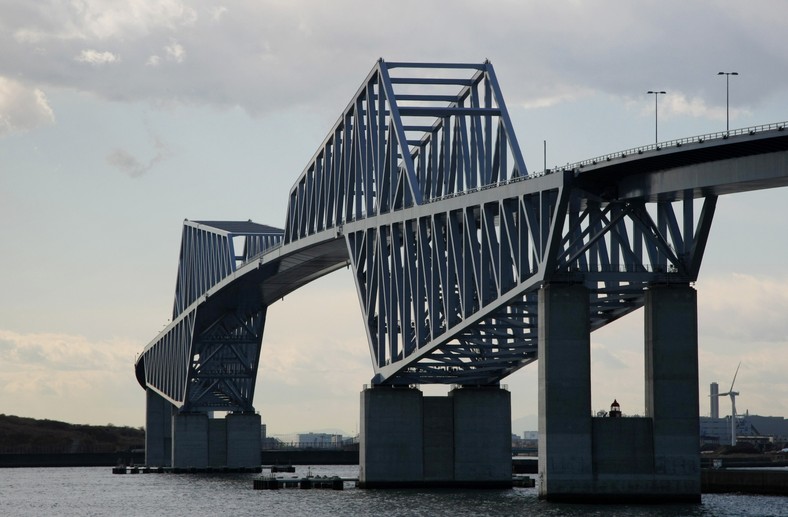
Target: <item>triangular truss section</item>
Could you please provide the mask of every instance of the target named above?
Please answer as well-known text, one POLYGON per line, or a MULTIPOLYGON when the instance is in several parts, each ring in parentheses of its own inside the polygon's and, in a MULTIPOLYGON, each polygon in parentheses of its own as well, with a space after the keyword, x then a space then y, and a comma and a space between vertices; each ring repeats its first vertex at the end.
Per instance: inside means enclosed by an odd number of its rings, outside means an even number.
POLYGON ((534 360, 536 349, 536 314, 532 289, 542 282, 560 235, 554 230, 561 227, 568 203, 558 175, 558 185, 531 193, 528 182, 512 182, 510 196, 484 202, 485 190, 464 195, 460 208, 451 199, 429 204, 431 214, 346 233, 352 265, 366 326, 377 382, 394 384, 437 383, 489 384, 534 360))
POLYGON ((194 341, 190 368, 188 390, 183 411, 210 410, 237 411, 254 412, 252 402, 262 339, 262 334, 266 312, 263 308, 247 312, 231 311, 226 313, 198 335, 194 341))
POLYGON ((466 64, 392 63, 380 59, 290 192, 286 226, 285 242, 289 243, 328 229, 337 228, 348 222, 377 216, 487 186, 527 177, 527 172, 491 63, 466 64))
POLYGON ((550 275, 551 281, 584 282, 591 292, 591 330, 596 329, 642 306, 646 287, 656 283, 691 283, 697 279, 716 206, 717 196, 694 199, 690 194, 680 199, 647 204, 643 200, 602 203, 583 202, 581 207, 579 196, 571 203, 553 270, 550 275))

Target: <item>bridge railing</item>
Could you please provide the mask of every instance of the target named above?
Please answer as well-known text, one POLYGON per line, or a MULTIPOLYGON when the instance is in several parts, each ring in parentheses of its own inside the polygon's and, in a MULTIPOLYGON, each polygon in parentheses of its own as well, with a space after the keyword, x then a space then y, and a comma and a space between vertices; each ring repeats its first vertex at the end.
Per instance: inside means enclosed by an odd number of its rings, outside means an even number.
POLYGON ((672 147, 680 147, 685 144, 702 143, 707 140, 720 139, 726 139, 732 136, 743 135, 747 134, 752 135, 759 132, 774 130, 782 131, 788 128, 788 121, 753 126, 727 131, 721 131, 677 139, 641 146, 603 155, 562 166, 557 166, 551 169, 549 168, 539 172, 531 172, 527 175, 491 183, 474 188, 468 188, 464 190, 447 194, 443 196, 430 198, 424 203, 432 203, 454 198, 468 194, 540 177, 558 172, 581 169, 586 166, 611 161, 618 158, 624 158, 630 155, 672 147))
POLYGON ((340 441, 333 442, 323 441, 284 441, 275 437, 265 438, 263 445, 263 450, 311 450, 315 449, 326 450, 341 450, 351 448, 358 445, 358 437, 342 437, 340 441))
POLYGON ((561 170, 573 170, 582 168, 589 165, 594 165, 635 154, 641 154, 648 151, 652 151, 672 147, 680 147, 685 144, 702 143, 708 140, 719 139, 726 139, 732 136, 744 135, 747 134, 752 135, 758 132, 776 130, 781 131, 788 128, 788 122, 778 122, 748 127, 727 131, 721 131, 666 141, 647 145, 607 154, 588 159, 561 167, 557 167, 543 171, 543 174, 547 174, 561 170))
POLYGON ((266 254, 282 247, 284 243, 282 239, 282 241, 272 245, 257 253, 245 259, 239 266, 240 267, 247 264, 258 260, 266 254))

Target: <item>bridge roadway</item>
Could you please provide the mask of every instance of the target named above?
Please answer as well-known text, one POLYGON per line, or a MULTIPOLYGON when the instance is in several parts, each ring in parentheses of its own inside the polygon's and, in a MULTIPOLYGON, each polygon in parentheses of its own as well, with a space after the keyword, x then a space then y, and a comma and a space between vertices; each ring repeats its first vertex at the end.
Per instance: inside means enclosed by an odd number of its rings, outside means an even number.
MULTIPOLYGON (((269 306, 311 281, 350 264, 350 256, 344 232, 362 231, 369 226, 397 224, 418 219, 424 213, 444 213, 525 196, 560 186, 572 189, 582 203, 596 202, 601 204, 637 200, 650 202, 683 200, 778 187, 788 185, 788 121, 723 133, 714 133, 631 149, 587 160, 524 178, 519 178, 431 200, 428 207, 419 205, 397 212, 379 216, 374 220, 347 221, 341 228, 330 228, 288 244, 273 246, 241 263, 235 271, 211 287, 152 341, 140 356, 136 366, 138 382, 145 388, 144 372, 145 354, 178 326, 181 321, 199 307, 201 315, 199 321, 214 322, 229 308, 242 303, 257 307, 269 306)), ((591 322, 596 329, 642 306, 643 296, 633 296, 611 317, 591 322)), ((516 297, 535 290, 544 283, 547 271, 534 276, 509 297, 516 297)), ((383 372, 381 383, 397 383, 397 375, 406 365, 377 367, 376 373, 383 372)), ((535 353, 524 353, 517 368, 536 360, 535 353)), ((528 347, 534 352, 536 348, 534 327, 528 347)), ((428 352, 440 339, 419 348, 428 352)), ((456 378, 450 376, 437 382, 456 382, 456 378)), ((456 334, 464 329, 459 323, 452 329, 456 334)), ((500 380, 512 371, 496 372, 500 380)), ((491 312, 493 306, 475 316, 491 312)))
POLYGON ((509 398, 497 386, 503 378, 540 357, 540 493, 547 498, 592 498, 618 492, 645 499, 699 500, 697 445, 697 326, 694 289, 719 195, 788 185, 788 132, 782 123, 687 138, 619 152, 540 173, 527 171, 491 64, 437 64, 391 63, 379 60, 291 190, 284 230, 248 222, 185 221, 172 322, 145 349, 136 362, 136 377, 148 394, 146 460, 177 463, 255 457, 253 394, 267 307, 310 281, 347 265, 353 272, 374 369, 373 387, 362 394, 361 483, 371 486, 479 481, 497 485, 509 478, 509 398), (642 306, 646 307, 646 418, 609 423, 590 418, 589 333, 642 306), (406 387, 434 383, 459 385, 445 401, 431 401, 406 387), (225 424, 206 420, 209 411, 231 411, 225 424), (612 459, 600 443, 630 451, 612 459), (469 438, 487 442, 484 447, 470 446, 469 438), (224 435, 219 445, 205 437, 224 435))

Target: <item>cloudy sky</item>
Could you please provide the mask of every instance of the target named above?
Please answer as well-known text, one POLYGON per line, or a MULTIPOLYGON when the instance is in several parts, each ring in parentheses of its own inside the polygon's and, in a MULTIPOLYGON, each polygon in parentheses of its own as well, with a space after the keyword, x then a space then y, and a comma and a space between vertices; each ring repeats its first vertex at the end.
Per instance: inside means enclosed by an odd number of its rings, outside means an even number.
MULTIPOLYGON (((375 1, 39 0, 0 0, 0 413, 94 424, 144 425, 144 394, 132 375, 135 356, 165 326, 171 311, 182 219, 247 220, 282 227, 290 187, 379 57, 394 61, 493 61, 529 169, 541 170, 545 140, 549 167, 650 143, 654 140, 654 100, 646 90, 667 90, 659 100, 659 137, 670 139, 724 130, 726 117, 725 79, 717 71, 738 71, 730 81, 730 122, 734 128, 788 120, 788 56, 784 44, 788 4, 783 1, 529 1, 375 1)), ((725 391, 739 362, 737 409, 757 414, 788 416, 788 271, 785 238, 788 221, 788 190, 775 190, 721 198, 698 287, 699 297, 701 414, 708 414, 708 383, 717 380, 725 391)), ((255 402, 272 434, 327 429, 357 431, 359 390, 373 375, 351 275, 344 269, 310 285, 269 309, 255 402)), ((643 413, 642 311, 592 335, 593 408, 605 410, 616 397, 626 413, 643 413)), ((536 428, 536 366, 504 379, 512 392, 514 433, 536 428)))

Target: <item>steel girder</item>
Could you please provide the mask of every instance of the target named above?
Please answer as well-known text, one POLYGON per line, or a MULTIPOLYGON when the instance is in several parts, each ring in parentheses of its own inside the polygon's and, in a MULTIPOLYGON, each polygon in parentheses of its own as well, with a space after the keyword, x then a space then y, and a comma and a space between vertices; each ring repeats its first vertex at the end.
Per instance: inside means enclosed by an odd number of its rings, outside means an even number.
POLYGON ((193 353, 189 361, 188 381, 183 406, 183 411, 210 410, 253 412, 254 408, 252 404, 266 312, 264 305, 244 310, 236 310, 228 311, 193 338, 192 347, 193 353))
POLYGON ((527 173, 491 64, 389 63, 379 60, 290 192, 284 233, 247 235, 243 253, 236 254, 234 241, 244 223, 189 223, 185 224, 172 322, 148 347, 137 363, 137 378, 179 406, 195 410, 214 409, 249 410, 267 305, 302 285, 347 263, 352 264, 377 384, 449 383, 491 384, 536 359, 538 328, 537 289, 549 282, 581 282, 589 288, 590 328, 594 330, 642 306, 647 286, 658 282, 688 283, 696 280, 719 194, 784 185, 788 181, 783 153, 788 146, 783 125, 729 135, 701 137, 627 151, 536 176, 527 173), (741 170, 755 168, 754 177, 741 170))
POLYGON ((579 168, 533 178, 528 174, 491 64, 435 64, 388 63, 380 59, 291 190, 285 228, 285 246, 333 228, 346 238, 375 372, 374 384, 444 383, 491 384, 537 358, 537 289, 547 282, 583 282, 590 288, 591 328, 598 328, 643 304, 644 289, 653 281, 691 282, 696 277, 716 198, 710 197, 696 230, 692 195, 688 195, 678 216, 671 202, 658 203, 656 224, 642 200, 623 202, 598 201, 598 194, 586 192, 577 180, 579 168))
POLYGON ((282 239, 282 230, 250 222, 212 221, 194 221, 184 220, 173 311, 173 319, 177 318, 182 312, 215 285, 236 270, 238 265, 281 243, 282 239), (236 250, 238 239, 242 245, 241 250, 236 250))
POLYGON ((563 234, 549 282, 582 282, 590 289, 590 328, 594 330, 642 306, 648 285, 660 283, 691 283, 697 279, 717 202, 717 195, 696 199, 688 196, 678 201, 647 204, 642 200, 599 203, 589 202, 583 190, 575 189, 563 234))
POLYGON ((526 176, 527 172, 491 62, 472 64, 436 64, 390 63, 380 59, 372 70, 290 192, 285 228, 285 245, 329 228, 340 228, 344 223, 392 212, 483 186, 526 176))
POLYGON ((537 289, 549 282, 583 283, 589 288, 590 328, 594 330, 642 306, 646 288, 653 283, 690 283, 697 277, 716 202, 716 197, 647 206, 642 202, 605 203, 581 207, 570 200, 582 198, 582 193, 572 188, 573 174, 557 174, 465 194, 462 198, 403 211, 400 218, 370 227, 351 223, 345 226, 375 372, 374 382, 384 384, 453 383, 462 384, 492 384, 537 359, 538 332, 537 289), (696 218, 695 206, 701 202, 703 208, 696 218))
POLYGON ((137 378, 141 385, 153 389, 183 411, 253 411, 252 403, 267 305, 263 304, 259 289, 238 290, 232 299, 211 300, 208 294, 210 289, 235 274, 239 266, 254 260, 263 253, 281 245, 284 231, 250 222, 201 222, 185 221, 177 277, 173 321, 148 345, 136 364, 137 378))
POLYGON ((378 217, 375 225, 347 224, 346 234, 375 370, 374 382, 398 384, 433 383, 490 384, 536 359, 536 322, 535 290, 542 283, 560 236, 554 234, 566 212, 565 176, 557 174, 533 180, 513 182, 491 189, 484 189, 401 212, 398 217, 378 217))
MULTIPOLYGON (((472 268, 486 268, 498 252, 495 244, 475 243, 476 249, 484 250, 477 263, 464 262, 478 216, 472 206, 443 214, 427 212, 413 220, 399 221, 400 213, 408 209, 449 205, 453 196, 526 178, 528 174, 491 64, 437 64, 389 63, 379 60, 289 194, 284 246, 333 227, 346 237, 376 370, 376 382, 386 375, 378 370, 402 363, 407 355, 431 349, 409 377, 422 382, 458 382, 460 370, 464 370, 467 383, 490 383, 501 377, 501 369, 512 371, 521 365, 523 353, 532 361, 536 350, 522 345, 524 336, 534 324, 521 302, 512 302, 472 328, 462 324, 484 304, 533 274, 544 255, 544 248, 557 197, 556 190, 534 194, 521 203, 537 230, 536 248, 530 251, 524 238, 520 272, 497 271, 494 282, 478 275, 474 286, 472 268), (488 364, 473 370, 462 367, 467 356, 478 358, 480 349, 488 364), (459 333, 451 347, 443 343, 451 332, 459 333), (451 261, 428 272, 424 264, 451 261), (422 287, 414 298, 408 289, 422 287), (396 224, 383 222, 393 214, 396 224)), ((498 240, 493 235, 493 202, 483 208, 486 239, 498 240)))

